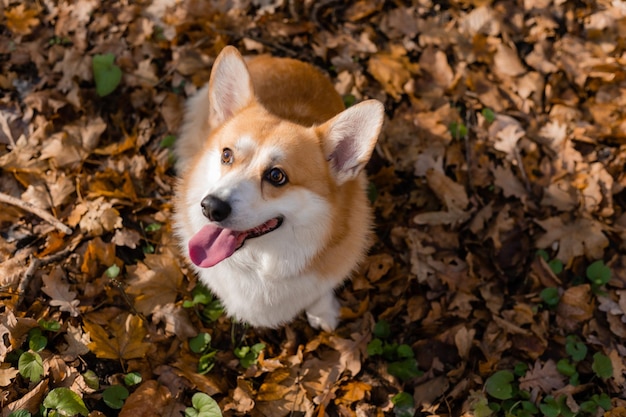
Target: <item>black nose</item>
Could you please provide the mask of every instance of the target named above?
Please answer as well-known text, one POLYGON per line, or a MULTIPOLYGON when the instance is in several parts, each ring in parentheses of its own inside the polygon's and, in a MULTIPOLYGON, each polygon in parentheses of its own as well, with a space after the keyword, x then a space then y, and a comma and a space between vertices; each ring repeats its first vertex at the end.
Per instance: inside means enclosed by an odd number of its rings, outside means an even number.
POLYGON ((231 212, 231 206, 226 202, 212 195, 207 195, 201 202, 202 209, 203 215, 212 221, 219 222, 224 220, 228 217, 231 212))

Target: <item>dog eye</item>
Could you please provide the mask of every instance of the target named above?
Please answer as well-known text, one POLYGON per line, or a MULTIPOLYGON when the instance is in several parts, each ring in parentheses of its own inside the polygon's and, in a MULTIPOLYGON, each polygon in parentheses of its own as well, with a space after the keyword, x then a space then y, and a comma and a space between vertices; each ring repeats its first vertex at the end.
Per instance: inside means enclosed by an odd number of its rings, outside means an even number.
POLYGON ((285 173, 282 169, 274 167, 267 171, 265 178, 271 183, 276 186, 280 186, 285 184, 287 181, 287 177, 285 173))
POLYGON ((221 155, 221 163, 227 165, 231 165, 234 161, 234 156, 232 150, 228 148, 224 148, 221 155))

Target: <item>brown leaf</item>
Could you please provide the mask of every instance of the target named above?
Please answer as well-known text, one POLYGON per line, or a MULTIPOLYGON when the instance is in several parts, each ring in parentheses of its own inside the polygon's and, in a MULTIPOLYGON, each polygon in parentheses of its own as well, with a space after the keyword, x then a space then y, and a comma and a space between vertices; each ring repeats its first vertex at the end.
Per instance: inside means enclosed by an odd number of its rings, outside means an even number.
POLYGON ((36 320, 26 317, 16 317, 11 309, 8 309, 0 315, 0 361, 4 362, 7 353, 8 353, 22 345, 31 329, 37 326, 36 320), (9 341, 9 345, 7 346, 5 341, 9 341))
POLYGON ((429 212, 416 215, 412 220, 418 224, 430 224, 434 225, 441 224, 458 224, 463 222, 470 217, 470 213, 465 211, 470 202, 464 187, 453 180, 437 169, 430 169, 426 175, 429 187, 446 206, 447 211, 429 212))
POLYGON ((468 356, 471 348, 473 344, 475 335, 476 333, 476 329, 468 329, 464 326, 460 326, 458 331, 454 334, 454 341, 458 351, 460 357, 466 359, 468 356))
POLYGON ((50 305, 54 306, 58 306, 61 311, 69 312, 72 316, 76 317, 81 313, 77 306, 81 303, 76 298, 77 293, 74 291, 70 291, 70 286, 65 280, 65 275, 62 269, 58 266, 52 270, 50 274, 44 274, 42 278, 44 285, 41 289, 45 294, 51 297, 50 305))
POLYGON ((550 359, 542 365, 541 361, 537 360, 532 368, 528 370, 524 376, 520 378, 520 389, 529 391, 534 390, 539 390, 544 393, 550 393, 558 389, 563 388, 566 384, 566 377, 559 372, 554 361, 550 359))
POLYGON ((577 218, 568 223, 564 223, 560 217, 553 217, 543 220, 535 220, 547 232, 537 239, 536 244, 537 248, 549 248, 556 242, 560 243, 556 258, 565 264, 572 261, 575 257, 584 255, 591 260, 601 259, 604 253, 604 249, 608 246, 609 242, 607 238, 603 233, 604 225, 596 220, 584 218, 577 218))
POLYGON ((454 74, 448 62, 448 58, 444 52, 433 47, 424 49, 419 62, 420 68, 429 73, 432 80, 436 86, 444 90, 450 88, 454 79, 454 74))
POLYGON ((405 51, 402 47, 398 46, 389 53, 380 53, 370 58, 368 65, 368 70, 372 75, 384 88, 386 92, 396 99, 406 92, 406 85, 411 80, 412 74, 416 69, 415 64, 410 63, 405 51))
POLYGON ((257 408, 266 415, 275 416, 280 416, 287 415, 296 411, 309 412, 313 411, 313 404, 307 396, 303 386, 296 382, 298 375, 296 368, 280 368, 269 374, 265 379, 259 388, 255 400, 257 403, 257 408))
POLYGON ((67 333, 63 336, 68 345, 60 348, 60 353, 63 355, 63 359, 69 362, 74 360, 80 356, 89 352, 89 348, 88 346, 91 342, 88 333, 84 333, 80 327, 75 327, 68 323, 67 333))
POLYGON ((16 377, 19 372, 19 370, 15 368, 11 367, 4 367, 0 368, 0 385, 1 387, 5 387, 11 384, 11 380, 16 377))
POLYGON ((568 288, 562 295, 557 306, 557 322, 559 326, 569 331, 573 331, 577 329, 590 319, 593 315, 595 307, 591 290, 589 283, 568 288))
POLYGON ((176 300, 178 288, 181 285, 183 276, 172 254, 168 252, 160 254, 148 254, 145 258, 143 262, 139 262, 134 266, 127 266, 128 276, 128 282, 127 293, 134 296, 135 304, 135 308, 143 314, 147 315, 152 314, 157 307, 172 303, 176 300))
POLYGON ((12 412, 19 410, 26 410, 35 415, 40 409, 44 396, 48 390, 48 379, 44 379, 34 387, 30 389, 19 399, 2 408, 3 416, 7 416, 12 412))
POLYGON ((494 70, 502 75, 513 77, 523 74, 526 70, 519 58, 518 53, 513 47, 500 43, 497 46, 494 58, 494 70))
POLYGON ((68 222, 72 228, 78 224, 83 231, 95 236, 100 236, 106 231, 111 231, 122 228, 122 219, 119 215, 119 212, 114 208, 112 203, 106 201, 101 197, 91 201, 87 201, 77 204, 70 215, 68 222))
POLYGON ((164 386, 160 385, 157 381, 151 380, 147 380, 137 387, 135 391, 125 400, 119 415, 121 417, 146 417, 172 415, 165 412, 171 405, 173 400, 170 391, 164 386))
POLYGON ((38 11, 34 9, 27 9, 25 4, 19 4, 19 5, 4 11, 4 15, 6 19, 6 23, 9 30, 18 35, 27 35, 32 33, 33 29, 40 24, 40 20, 37 18, 38 14, 38 11))
POLYGON ((363 400, 368 393, 372 390, 372 386, 370 384, 360 381, 350 381, 341 387, 341 391, 336 401, 336 402, 343 403, 349 405, 359 401, 363 400))
POLYGON ((513 196, 521 200, 525 199, 527 195, 527 192, 523 184, 517 176, 512 171, 511 167, 497 166, 493 168, 494 182, 497 186, 501 188, 505 197, 509 197, 513 196))
POLYGON ((188 314, 189 310, 177 305, 173 303, 167 303, 169 304, 159 305, 150 311, 153 313, 153 321, 156 323, 164 323, 166 336, 174 335, 180 339, 185 341, 192 337, 196 336, 198 332, 193 325, 188 314))
POLYGON ((367 277, 370 282, 375 282, 379 280, 386 275, 394 264, 394 261, 393 257, 387 254, 379 254, 371 256, 367 259, 367 277))
POLYGON ((518 141, 526 134, 520 122, 509 116, 498 114, 495 120, 489 127, 489 134, 490 138, 495 139, 494 148, 505 153, 508 160, 514 160, 518 141))
POLYGON ((144 341, 147 331, 144 326, 144 322, 140 317, 129 314, 121 314, 111 321, 106 329, 99 325, 85 320, 84 323, 84 329, 89 334, 91 341, 88 345, 89 349, 99 358, 118 360, 123 359, 125 360, 139 358, 143 358, 153 345, 144 341))
POLYGON ((104 267, 108 267, 114 264, 115 258, 115 245, 112 243, 106 243, 99 237, 97 237, 88 242, 86 251, 83 257, 83 261, 81 267, 81 271, 91 276, 95 276, 98 270, 104 267))
POLYGON ((232 402, 224 407, 223 411, 227 411, 233 409, 239 413, 246 414, 253 410, 255 403, 253 399, 254 394, 253 391, 253 387, 250 381, 247 381, 243 379, 237 379, 237 386, 232 393, 232 402))

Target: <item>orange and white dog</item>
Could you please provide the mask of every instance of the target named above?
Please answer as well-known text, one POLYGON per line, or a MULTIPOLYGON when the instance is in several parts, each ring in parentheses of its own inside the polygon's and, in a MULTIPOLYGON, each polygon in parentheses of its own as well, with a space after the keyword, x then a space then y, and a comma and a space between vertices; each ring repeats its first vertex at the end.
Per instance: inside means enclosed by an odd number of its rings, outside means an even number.
POLYGON ((309 64, 291 59, 260 56, 246 62, 234 47, 225 47, 213 66, 210 82, 188 101, 182 132, 175 149, 180 177, 175 199, 175 231, 183 248, 201 279, 221 300, 228 314, 255 326, 276 327, 291 320, 304 310, 311 325, 329 331, 335 328, 339 319, 339 306, 333 292, 350 274, 367 251, 372 217, 366 194, 366 181, 363 169, 371 155, 383 123, 384 106, 376 100, 368 100, 344 110, 342 100, 326 77, 309 64))

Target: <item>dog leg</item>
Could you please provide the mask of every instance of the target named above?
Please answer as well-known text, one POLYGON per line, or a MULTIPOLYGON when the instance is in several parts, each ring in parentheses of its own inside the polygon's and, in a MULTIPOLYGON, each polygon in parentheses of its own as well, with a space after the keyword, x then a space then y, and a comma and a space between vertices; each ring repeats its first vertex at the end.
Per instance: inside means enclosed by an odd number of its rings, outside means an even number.
POLYGON ((325 331, 331 332, 336 328, 339 321, 339 311, 340 305, 336 298, 333 289, 327 293, 321 296, 319 299, 306 309, 307 318, 311 326, 315 328, 320 328, 325 331))

